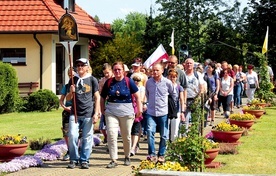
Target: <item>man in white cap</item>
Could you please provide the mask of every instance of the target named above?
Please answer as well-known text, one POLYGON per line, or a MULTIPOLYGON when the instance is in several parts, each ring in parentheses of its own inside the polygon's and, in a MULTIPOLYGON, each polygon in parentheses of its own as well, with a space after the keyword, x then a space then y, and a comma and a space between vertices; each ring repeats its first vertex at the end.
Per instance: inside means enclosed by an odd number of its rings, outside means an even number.
POLYGON ((88 73, 89 67, 89 61, 84 58, 76 60, 76 66, 78 75, 73 78, 74 84, 72 84, 72 80, 69 81, 70 89, 70 93, 75 97, 75 101, 73 101, 70 115, 69 120, 69 135, 68 133, 69 141, 69 148, 70 162, 67 168, 74 169, 77 164, 80 163, 80 169, 88 169, 90 165, 88 165, 91 152, 92 152, 93 134, 93 125, 97 122, 99 117, 101 116, 100 111, 100 99, 98 82, 96 78, 92 76, 88 73), (80 146, 80 153, 78 149, 79 145, 79 133, 80 129, 82 132, 82 142, 80 146), (76 113, 77 117, 74 117, 76 113), (95 101, 95 105, 93 105, 95 101))

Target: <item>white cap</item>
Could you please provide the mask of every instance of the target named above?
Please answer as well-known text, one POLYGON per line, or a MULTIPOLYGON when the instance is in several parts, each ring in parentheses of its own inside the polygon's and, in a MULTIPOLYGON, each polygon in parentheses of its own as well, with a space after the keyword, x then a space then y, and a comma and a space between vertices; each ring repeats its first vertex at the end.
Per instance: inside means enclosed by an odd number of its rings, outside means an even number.
POLYGON ((125 63, 124 66, 124 71, 129 71, 129 69, 125 63))
POLYGON ((135 62, 137 63, 134 63, 130 66, 141 66, 141 63, 135 62))
POLYGON ((81 62, 85 65, 87 65, 85 66, 89 65, 89 63, 87 59, 85 58, 79 58, 81 59, 77 59, 76 62, 76 63, 81 62))

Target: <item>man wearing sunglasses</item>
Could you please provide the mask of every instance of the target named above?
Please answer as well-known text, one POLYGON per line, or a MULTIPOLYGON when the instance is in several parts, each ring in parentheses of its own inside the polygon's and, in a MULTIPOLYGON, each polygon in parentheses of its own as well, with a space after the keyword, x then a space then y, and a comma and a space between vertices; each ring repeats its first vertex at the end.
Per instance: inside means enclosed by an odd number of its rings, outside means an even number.
POLYGON ((88 164, 90 155, 92 151, 93 131, 93 124, 95 124, 100 116, 100 99, 98 82, 96 78, 92 76, 89 72, 89 61, 84 58, 76 60, 76 64, 77 70, 78 75, 73 78, 75 84, 72 84, 72 80, 69 81, 70 89, 70 93, 75 96, 75 100, 72 105, 69 121, 69 148, 70 162, 67 168, 73 169, 79 162, 81 170, 90 168, 88 164), (82 138, 81 142, 80 153, 78 150, 78 143, 79 131, 82 131, 82 138), (75 113, 77 116, 75 118, 75 113), (76 110, 76 114, 74 111, 76 110))

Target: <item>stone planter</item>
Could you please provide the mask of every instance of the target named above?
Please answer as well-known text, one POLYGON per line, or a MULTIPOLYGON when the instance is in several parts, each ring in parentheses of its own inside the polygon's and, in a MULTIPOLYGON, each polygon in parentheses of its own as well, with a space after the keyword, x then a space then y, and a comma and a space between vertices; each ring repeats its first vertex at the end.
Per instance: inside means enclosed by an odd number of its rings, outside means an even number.
POLYGON ((213 136, 214 139, 219 142, 234 143, 235 143, 239 140, 242 135, 243 131, 218 131, 212 130, 213 136))
POLYGON ((247 128, 247 129, 251 128, 251 127, 255 122, 255 120, 235 120, 229 119, 230 124, 234 124, 240 127, 247 128))
POLYGON ((256 118, 258 119, 263 115, 265 111, 263 110, 247 110, 243 109, 243 111, 242 109, 243 113, 247 113, 246 112, 250 114, 255 115, 256 118))
POLYGON ((25 152, 27 150, 28 144, 15 144, 11 145, 0 145, 0 161, 3 162, 9 161, 16 157, 22 156, 25 152))
POLYGON ((206 158, 205 159, 204 164, 206 165, 211 163, 217 156, 219 152, 219 148, 215 148, 217 149, 210 149, 205 151, 205 152, 208 157, 206 158))

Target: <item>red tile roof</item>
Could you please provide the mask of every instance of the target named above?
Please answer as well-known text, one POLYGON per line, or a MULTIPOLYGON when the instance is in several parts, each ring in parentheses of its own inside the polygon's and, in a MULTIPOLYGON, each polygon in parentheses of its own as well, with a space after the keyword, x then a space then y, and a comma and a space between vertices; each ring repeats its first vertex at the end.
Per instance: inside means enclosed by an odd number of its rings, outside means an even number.
MULTIPOLYGON (((59 20, 64 13, 65 15, 65 10, 60 5, 56 3, 56 0, 0 0, 0 34, 7 33, 58 33, 58 24, 59 20)), ((74 13, 70 13, 75 19, 78 25, 78 30, 79 34, 90 35, 95 35, 100 36, 111 37, 110 29, 106 28, 108 25, 95 22, 96 21, 76 4, 74 13)))

